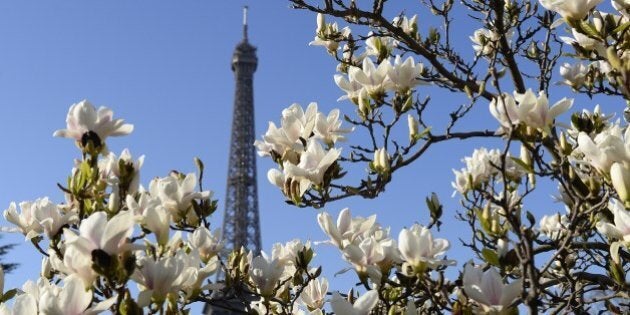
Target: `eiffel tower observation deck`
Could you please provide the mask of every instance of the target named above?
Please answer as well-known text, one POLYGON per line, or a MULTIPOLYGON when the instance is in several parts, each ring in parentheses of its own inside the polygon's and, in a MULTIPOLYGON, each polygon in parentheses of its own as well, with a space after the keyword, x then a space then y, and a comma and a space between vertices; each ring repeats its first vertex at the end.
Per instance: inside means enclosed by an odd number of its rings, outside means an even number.
MULTIPOLYGON (((243 11, 243 39, 236 47, 232 57, 231 67, 236 81, 235 90, 227 181, 223 227, 223 238, 226 243, 226 250, 238 249, 242 246, 258 255, 261 249, 261 241, 258 204, 255 149, 253 145, 255 138, 253 85, 253 75, 257 68, 256 48, 248 42, 247 5, 243 11)), ((228 308, 241 309, 243 305, 241 301, 226 301, 227 309, 222 307, 206 305, 203 314, 237 314, 228 308)))

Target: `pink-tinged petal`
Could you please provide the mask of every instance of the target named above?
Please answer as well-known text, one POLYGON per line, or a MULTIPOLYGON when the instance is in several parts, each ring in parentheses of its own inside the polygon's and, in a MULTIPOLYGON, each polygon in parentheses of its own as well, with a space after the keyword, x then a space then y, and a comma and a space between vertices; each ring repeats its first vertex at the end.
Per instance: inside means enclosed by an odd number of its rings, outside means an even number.
POLYGON ((523 280, 519 279, 503 287, 502 292, 500 303, 502 306, 507 307, 510 305, 520 296, 522 288, 522 281, 523 280))
POLYGON ((101 248, 110 255, 117 254, 118 248, 125 239, 130 236, 133 230, 134 221, 133 220, 132 213, 127 210, 116 215, 108 222, 103 234, 101 242, 101 248))
POLYGON ((489 305, 500 305, 500 301, 501 297, 503 284, 502 279, 500 275, 494 268, 490 268, 485 272, 483 277, 482 277, 480 286, 487 299, 491 304, 489 305))

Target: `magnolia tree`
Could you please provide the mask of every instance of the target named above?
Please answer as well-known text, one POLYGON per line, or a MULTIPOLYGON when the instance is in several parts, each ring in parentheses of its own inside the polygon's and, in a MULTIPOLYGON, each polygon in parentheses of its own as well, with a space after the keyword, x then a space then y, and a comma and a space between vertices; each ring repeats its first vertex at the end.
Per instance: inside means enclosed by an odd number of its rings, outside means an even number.
POLYGON ((311 45, 320 46, 339 63, 334 79, 341 91, 344 109, 322 114, 314 102, 305 108, 295 104, 283 110, 279 125, 270 122, 268 131, 254 144, 261 156, 271 158, 278 166, 268 171, 268 179, 290 203, 299 207, 330 208, 336 200, 352 197, 375 198, 394 180, 395 174, 418 160, 437 143, 491 137, 496 147, 475 149, 454 174, 452 184, 461 203, 457 216, 471 229, 460 241, 475 259, 462 263, 446 258, 451 242, 438 236, 443 208, 436 194, 426 198, 431 222, 411 224, 397 233, 376 223, 376 216, 356 217, 346 208, 337 214, 319 213, 317 223, 356 275, 360 285, 345 293, 329 292, 329 281, 321 276, 322 266, 313 266, 314 249, 308 241, 295 240, 274 246, 266 253, 252 253, 243 248, 225 249, 220 230, 211 230, 207 218, 217 209, 211 193, 202 189, 203 164, 197 160, 197 174, 172 173, 152 180, 146 189, 139 184, 143 156, 135 160, 126 149, 118 157, 107 149, 106 138, 127 135, 134 129, 103 107, 97 110, 85 100, 70 107, 65 127, 54 135, 73 139, 81 153, 65 184, 59 186, 67 201, 59 205, 45 198, 10 205, 3 214, 43 257, 40 277, 1 295, 0 314, 93 314, 107 311, 124 314, 184 314, 192 302, 204 302, 236 312, 262 314, 417 314, 450 312, 455 314, 578 313, 630 313, 630 130, 621 118, 630 98, 630 1, 614 0, 610 12, 598 11, 601 0, 556 0, 526 1, 482 0, 423 0, 418 15, 385 16, 385 0, 370 3, 339 0, 289 0, 295 8, 317 13, 316 35, 311 45), (557 199, 567 211, 537 217, 525 208, 541 182, 555 183, 557 199), (568 85, 574 93, 618 100, 605 110, 598 107, 570 114, 574 99, 554 95, 553 83, 568 85), (468 100, 442 120, 431 120, 428 114, 434 106, 429 95, 437 90, 458 93, 468 100), (452 28, 456 16, 470 18, 482 28, 469 33, 472 50, 459 51, 452 28), (480 131, 462 122, 474 112, 497 121, 480 131), (343 149, 340 144, 348 133, 361 134, 360 141, 343 149), (346 177, 346 169, 366 169, 365 173, 346 177), (417 23, 419 19, 436 22, 436 27, 417 23))

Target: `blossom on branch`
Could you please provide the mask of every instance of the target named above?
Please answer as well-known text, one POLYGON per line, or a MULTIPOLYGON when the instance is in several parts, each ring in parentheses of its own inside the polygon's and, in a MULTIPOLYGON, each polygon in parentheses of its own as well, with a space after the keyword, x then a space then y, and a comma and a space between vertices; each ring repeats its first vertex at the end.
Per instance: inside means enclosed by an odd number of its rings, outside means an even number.
POLYGON ((345 299, 337 292, 334 293, 330 302, 332 308, 335 314, 352 315, 368 315, 377 303, 379 298, 377 290, 370 290, 359 297, 353 304, 349 302, 345 299))
POLYGON ((446 260, 440 257, 446 252, 450 246, 449 240, 443 239, 434 239, 430 230, 418 224, 414 224, 410 229, 405 228, 401 230, 398 239, 398 248, 406 265, 410 266, 413 270, 423 272, 427 267, 434 268, 441 265, 454 265, 456 261, 450 260, 446 260))
MULTIPOLYGON (((90 139, 96 141, 95 146, 105 143, 106 138, 112 136, 121 136, 130 134, 133 130, 133 125, 124 123, 123 119, 113 119, 113 113, 109 108, 101 107, 97 110, 89 101, 85 100, 72 105, 69 110, 66 119, 67 129, 61 129, 54 132, 53 136, 58 137, 62 137, 74 139, 79 143, 84 142, 86 135, 91 132, 97 135, 99 139, 90 139)), ((85 146, 86 142, 81 145, 85 146)))
POLYGON ((602 0, 539 0, 542 6, 548 10, 556 12, 566 19, 579 20, 583 19, 588 13, 592 9, 602 2, 602 0))
POLYGON ((509 284, 504 284, 500 274, 492 267, 485 271, 478 267, 476 267, 471 263, 467 263, 464 268, 463 279, 463 287, 467 296, 479 304, 484 312, 489 313, 500 312, 509 308, 512 304, 520 295, 522 287, 522 280, 519 279, 509 284))

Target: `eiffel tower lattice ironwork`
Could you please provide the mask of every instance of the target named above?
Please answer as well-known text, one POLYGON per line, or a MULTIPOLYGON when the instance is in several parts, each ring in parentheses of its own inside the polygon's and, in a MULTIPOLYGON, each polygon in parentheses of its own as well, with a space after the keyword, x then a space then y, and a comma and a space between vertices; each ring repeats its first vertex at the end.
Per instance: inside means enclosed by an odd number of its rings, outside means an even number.
MULTIPOLYGON (((253 145, 255 137, 253 86, 253 75, 257 68, 256 48, 249 43, 247 29, 247 7, 244 7, 243 16, 243 40, 236 46, 231 63, 236 83, 234 101, 230 148, 223 227, 223 237, 227 250, 237 249, 242 246, 258 255, 261 250, 261 241, 258 203, 255 149, 253 145)), ((231 314, 235 313, 223 308, 206 305, 204 314, 231 314)), ((243 306, 240 301, 226 302, 237 310, 243 306)))
POLYGON ((244 7, 243 40, 236 46, 232 60, 232 69, 234 73, 236 82, 231 137, 225 206, 225 211, 223 225, 223 238, 228 246, 235 250, 243 246, 257 253, 261 251, 261 238, 260 234, 256 170, 256 160, 255 149, 253 145, 255 138, 253 87, 253 75, 257 67, 256 48, 248 42, 247 29, 247 7, 244 7))

